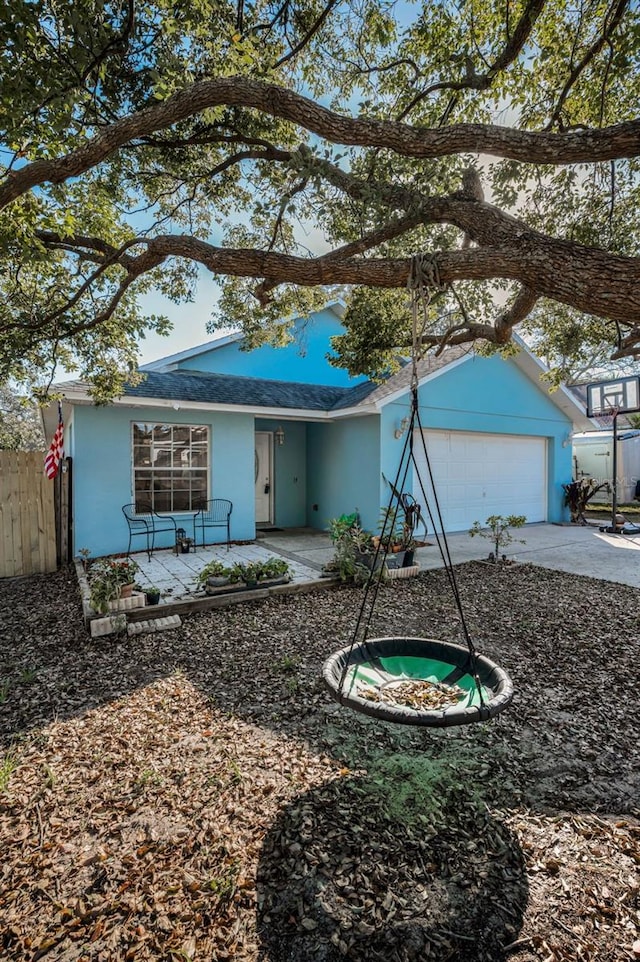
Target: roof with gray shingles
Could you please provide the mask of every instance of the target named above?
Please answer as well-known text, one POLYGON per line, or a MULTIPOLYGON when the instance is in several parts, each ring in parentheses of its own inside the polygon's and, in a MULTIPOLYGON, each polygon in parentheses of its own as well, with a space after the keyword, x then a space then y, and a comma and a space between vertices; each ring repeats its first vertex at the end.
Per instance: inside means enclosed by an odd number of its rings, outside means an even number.
POLYGON ((144 397, 235 405, 326 411, 351 406, 363 400, 376 389, 376 384, 369 382, 349 388, 265 379, 242 376, 200 372, 175 371, 170 373, 148 372, 144 381, 137 385, 126 387, 125 397, 144 397))
MULTIPOLYGON (((402 390, 410 391, 413 367, 411 363, 407 363, 401 370, 381 383, 373 385, 373 390, 369 390, 366 396, 367 403, 376 403, 383 402, 385 398, 402 390)), ((417 364, 417 373, 419 381, 465 356, 473 354, 473 347, 469 345, 462 345, 448 348, 439 355, 429 354, 417 364)), ((357 388, 350 389, 355 392, 357 388)), ((366 382, 369 387, 371 382, 366 382)))
MULTIPOLYGON (((349 388, 186 370, 175 370, 171 372, 144 371, 144 379, 140 384, 126 386, 123 397, 132 397, 288 409, 311 410, 329 412, 382 402, 387 397, 410 387, 412 366, 408 363, 397 373, 381 383, 366 381, 349 388)), ((470 351, 466 348, 450 348, 440 356, 429 355, 417 365, 419 379, 444 367, 470 351)), ((78 380, 58 384, 57 388, 62 391, 66 388, 86 389, 90 386, 78 380)))

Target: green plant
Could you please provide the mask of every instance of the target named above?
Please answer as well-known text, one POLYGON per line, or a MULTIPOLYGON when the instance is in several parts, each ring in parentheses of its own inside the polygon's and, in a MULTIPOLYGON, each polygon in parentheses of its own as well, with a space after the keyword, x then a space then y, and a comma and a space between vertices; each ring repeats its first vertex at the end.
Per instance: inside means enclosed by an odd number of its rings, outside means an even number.
POLYGON ((342 581, 354 581, 359 584, 365 582, 369 575, 369 569, 363 559, 374 559, 376 548, 372 535, 361 527, 357 521, 342 522, 345 517, 349 518, 352 516, 343 516, 330 522, 331 539, 334 543, 334 557, 328 566, 327 570, 336 572, 342 581))
POLYGON ((261 579, 281 577, 289 573, 291 569, 289 564, 285 560, 274 557, 271 557, 262 562, 258 561, 246 563, 237 563, 230 569, 225 569, 228 573, 231 581, 235 582, 241 580, 248 584, 258 583, 261 579))
POLYGON ((290 574, 291 570, 290 564, 283 559, 274 557, 269 557, 261 564, 261 578, 276 578, 283 577, 290 574))
POLYGON ((139 791, 143 790, 148 786, 157 786, 163 784, 163 778, 154 768, 148 768, 141 771, 141 772, 134 782, 134 790, 139 791))
POLYGON ((36 680, 37 674, 37 669, 31 668, 24 668, 20 673, 19 680, 24 684, 30 684, 36 680))
POLYGON ((298 666, 299 660, 297 657, 286 654, 274 665, 276 669, 285 673, 290 673, 296 670, 298 666))
POLYGON ((144 589, 145 593, 147 604, 152 605, 156 605, 160 602, 161 593, 160 589, 156 586, 151 586, 144 589))
POLYGON ((348 515, 344 514, 337 518, 328 521, 330 538, 335 543, 341 539, 355 526, 359 525, 359 517, 357 512, 348 515))
POLYGON ((10 682, 6 679, 0 683, 0 704, 4 704, 7 700, 10 689, 10 682))
POLYGON ((206 564, 197 576, 197 582, 200 584, 206 584, 208 578, 213 577, 230 577, 231 575, 232 569, 224 565, 221 561, 214 559, 206 564))
POLYGON ((16 760, 13 754, 8 753, 0 759, 0 791, 4 791, 7 789, 10 777, 16 766, 16 760))
POLYGON ((258 562, 247 562, 243 563, 239 562, 234 565, 232 569, 234 580, 244 581, 246 583, 254 583, 258 581, 261 573, 261 564, 258 562))
POLYGON ((220 875, 209 878, 204 887, 215 895, 221 903, 229 902, 232 898, 236 890, 238 878, 240 873, 240 863, 234 860, 231 864, 224 866, 221 871, 220 875))
POLYGON ((83 567, 86 571, 88 563, 89 558, 91 553, 90 549, 86 548, 80 548, 78 552, 79 556, 80 556, 83 567))
POLYGON ((521 515, 510 515, 506 516, 496 515, 491 515, 486 520, 484 528, 479 521, 475 521, 469 532, 470 537, 479 536, 492 540, 495 550, 488 556, 495 564, 507 557, 501 552, 507 545, 515 541, 525 543, 523 539, 515 539, 509 529, 522 527, 526 522, 526 517, 521 515))
POLYGON ((301 687, 299 679, 295 677, 289 677, 286 682, 286 688, 287 692, 291 695, 295 695, 299 692, 301 687))
POLYGON ((402 519, 397 509, 388 506, 380 508, 380 518, 378 528, 380 540, 384 547, 387 545, 391 546, 401 541, 403 532, 402 529, 402 519))
POLYGON ((373 554, 376 550, 376 546, 373 539, 373 535, 369 532, 361 528, 360 525, 354 525, 349 532, 348 539, 353 545, 357 554, 373 554))
POLYGON ((90 596, 90 604, 97 613, 104 614, 108 613, 110 602, 120 597, 122 585, 134 584, 135 575, 140 569, 138 564, 133 559, 127 558, 124 559, 103 559, 93 564, 89 572, 90 596))

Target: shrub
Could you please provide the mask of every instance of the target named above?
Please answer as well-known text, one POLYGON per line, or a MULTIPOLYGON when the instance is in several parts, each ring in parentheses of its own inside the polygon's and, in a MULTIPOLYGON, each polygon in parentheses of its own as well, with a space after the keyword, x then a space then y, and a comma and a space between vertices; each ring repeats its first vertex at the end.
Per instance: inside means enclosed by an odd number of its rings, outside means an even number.
POLYGON ((342 581, 355 581, 361 584, 368 579, 369 570, 363 559, 371 560, 375 554, 376 548, 372 535, 360 527, 356 516, 342 516, 329 522, 331 535, 334 546, 334 557, 325 570, 329 572, 335 571, 342 581))
POLYGON ((472 537, 477 535, 493 540, 494 550, 489 557, 494 563, 498 563, 502 554, 502 560, 506 559, 501 550, 513 541, 526 542, 522 539, 515 539, 508 528, 521 528, 526 522, 526 517, 519 515, 510 515, 505 517, 498 515, 492 515, 487 518, 485 523, 486 527, 482 527, 479 521, 475 521, 468 534, 472 537))

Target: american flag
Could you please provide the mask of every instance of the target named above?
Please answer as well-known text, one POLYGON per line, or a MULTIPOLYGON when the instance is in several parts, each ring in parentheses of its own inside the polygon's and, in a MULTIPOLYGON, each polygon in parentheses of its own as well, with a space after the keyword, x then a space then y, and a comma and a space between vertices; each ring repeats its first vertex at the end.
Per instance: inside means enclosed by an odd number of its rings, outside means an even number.
POLYGON ((44 467, 45 474, 49 480, 55 479, 58 473, 61 459, 62 459, 64 447, 64 428, 61 405, 59 403, 58 407, 59 421, 47 454, 45 458, 44 467))

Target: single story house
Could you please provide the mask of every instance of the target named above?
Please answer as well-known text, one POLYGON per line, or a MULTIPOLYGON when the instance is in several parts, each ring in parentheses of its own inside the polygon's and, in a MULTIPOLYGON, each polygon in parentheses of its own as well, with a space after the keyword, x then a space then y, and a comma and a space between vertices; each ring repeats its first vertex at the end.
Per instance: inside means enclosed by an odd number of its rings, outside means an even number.
MULTIPOLYGON (((240 335, 225 336, 141 367, 147 378, 108 406, 94 406, 86 384, 74 380, 58 386, 64 398, 65 452, 73 461, 72 513, 74 552, 86 547, 94 557, 127 549, 128 527, 120 507, 128 503, 152 502, 156 511, 171 514, 189 535, 196 503, 206 497, 232 500, 231 540, 251 540, 260 526, 327 528, 329 519, 358 510, 364 527, 375 530, 403 449, 410 409, 410 365, 381 384, 352 377, 327 363, 331 336, 342 332, 343 307, 339 302, 295 323, 296 342, 284 348, 263 347, 244 352, 240 335)), ((461 531, 493 514, 524 514, 529 522, 559 521, 567 517, 561 484, 572 480, 571 432, 593 427, 574 397, 562 388, 551 394, 542 378, 543 366, 523 344, 516 358, 482 357, 467 349, 452 349, 423 361, 418 372, 420 413, 446 530, 461 531)), ((402 486, 422 504, 425 498, 422 444, 414 445, 420 471, 409 470, 402 486)), ((55 430, 58 409, 54 403, 44 413, 47 436, 55 430)), ((221 541, 226 537, 223 529, 214 529, 221 541)))

